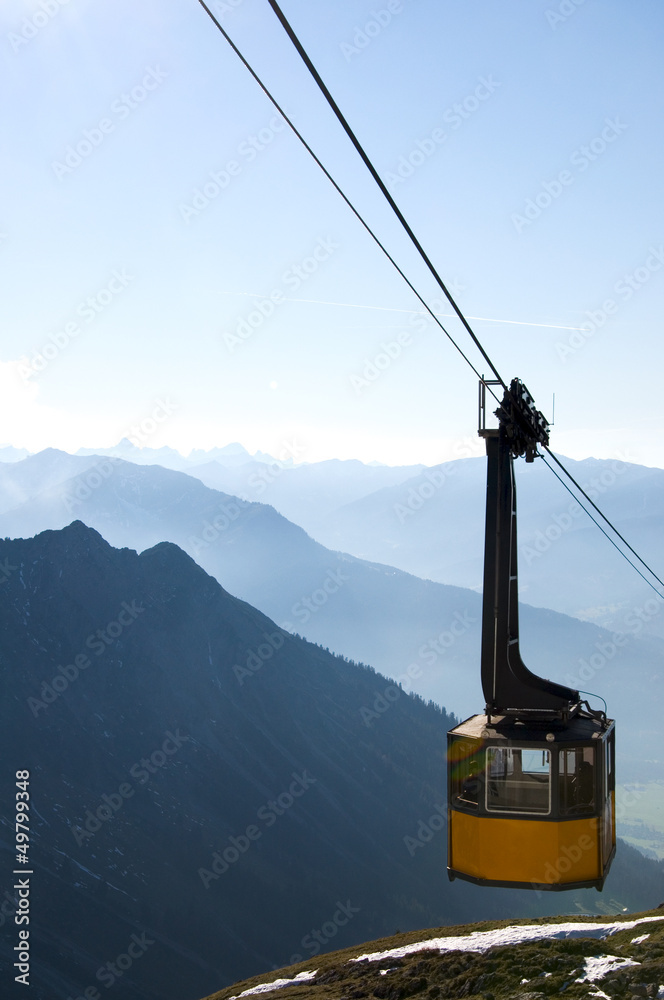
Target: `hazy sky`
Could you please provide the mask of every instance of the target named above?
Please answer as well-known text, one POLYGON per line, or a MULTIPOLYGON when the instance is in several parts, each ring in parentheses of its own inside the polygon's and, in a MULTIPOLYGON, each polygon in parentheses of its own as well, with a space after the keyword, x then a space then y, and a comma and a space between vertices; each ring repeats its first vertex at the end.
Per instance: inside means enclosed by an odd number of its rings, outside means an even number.
MULTIPOLYGON (((31 449, 112 445, 125 435, 151 447, 207 448, 235 441, 276 455, 296 446, 298 461, 333 457, 430 464, 480 449, 476 437, 476 378, 438 329, 417 316, 418 303, 257 87, 196 0, 3 0, 0 10, 3 88, 0 238, 2 289, 0 442, 31 449)), ((547 416, 557 396, 552 446, 567 456, 613 456, 664 467, 660 378, 664 305, 662 5, 658 0, 501 0, 283 0, 283 8, 415 230, 506 380, 519 375, 547 416)), ((440 295, 326 106, 265 0, 217 0, 212 6, 231 35, 430 304, 440 295)), ((449 327, 480 371, 487 368, 456 320, 449 327)))

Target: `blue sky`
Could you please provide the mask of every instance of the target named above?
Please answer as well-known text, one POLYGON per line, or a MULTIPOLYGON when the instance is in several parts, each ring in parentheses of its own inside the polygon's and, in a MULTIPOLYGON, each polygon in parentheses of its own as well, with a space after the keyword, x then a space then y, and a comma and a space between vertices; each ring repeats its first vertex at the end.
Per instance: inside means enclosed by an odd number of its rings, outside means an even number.
MULTIPOLYGON (((481 450, 476 434, 476 378, 439 330, 416 315, 420 306, 253 82, 196 0, 67 0, 5 0, 0 11, 4 106, 0 240, 3 323, 0 334, 1 442, 30 449, 110 446, 139 427, 145 445, 208 448, 235 441, 276 455, 295 440, 300 461, 337 457, 428 465, 481 450)), ((520 376, 546 415, 557 397, 552 447, 577 459, 592 455, 664 466, 659 382, 664 294, 661 53, 664 11, 656 0, 630 5, 612 0, 479 2, 283 0, 284 10, 416 232, 505 379, 520 376)), ((430 304, 441 297, 303 67, 265 0, 215 1, 221 22, 430 304)), ((481 371, 487 369, 456 320, 448 328, 481 371)))

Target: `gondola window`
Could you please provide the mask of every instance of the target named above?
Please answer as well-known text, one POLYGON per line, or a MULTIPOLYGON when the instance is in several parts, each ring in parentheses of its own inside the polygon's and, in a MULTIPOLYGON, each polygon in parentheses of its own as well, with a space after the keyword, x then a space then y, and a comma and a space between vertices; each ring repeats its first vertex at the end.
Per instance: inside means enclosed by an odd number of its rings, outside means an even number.
POLYGON ((550 779, 551 761, 549 751, 537 749, 515 748, 488 748, 486 792, 486 807, 488 811, 547 814, 551 812, 550 791, 550 779))

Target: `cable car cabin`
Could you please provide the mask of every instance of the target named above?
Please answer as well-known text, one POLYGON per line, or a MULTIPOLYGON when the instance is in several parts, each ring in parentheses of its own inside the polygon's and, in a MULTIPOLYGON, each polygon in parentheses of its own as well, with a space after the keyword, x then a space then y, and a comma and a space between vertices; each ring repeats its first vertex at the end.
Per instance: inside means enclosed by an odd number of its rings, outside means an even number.
POLYGON ((615 851, 614 722, 583 713, 563 724, 517 721, 503 717, 488 721, 486 715, 475 715, 448 733, 448 873, 451 879, 458 877, 483 885, 555 890, 594 887, 601 890, 615 851))
POLYGON ((601 890, 615 852, 614 722, 581 700, 579 691, 535 675, 524 665, 519 651, 516 504, 513 459, 523 454, 530 463, 536 458, 538 444, 548 444, 548 425, 523 384, 514 378, 497 411, 499 428, 485 429, 486 387, 497 383, 480 382, 480 433, 486 440, 488 462, 482 624, 481 676, 486 713, 473 716, 448 732, 448 878, 461 878, 481 885, 555 890, 590 887, 601 890))

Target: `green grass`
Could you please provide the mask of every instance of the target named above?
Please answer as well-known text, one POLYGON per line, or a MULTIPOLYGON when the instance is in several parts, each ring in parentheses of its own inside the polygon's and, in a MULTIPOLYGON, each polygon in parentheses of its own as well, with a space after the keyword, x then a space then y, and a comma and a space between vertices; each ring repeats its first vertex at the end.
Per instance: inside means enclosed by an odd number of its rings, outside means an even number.
MULTIPOLYGON (((208 1000, 226 1000, 248 988, 280 978, 292 978, 300 972, 318 970, 315 980, 277 990, 266 995, 279 1000, 310 998, 317 1000, 357 1000, 376 997, 380 1000, 401 1000, 408 997, 437 999, 476 998, 480 1000, 540 1000, 564 994, 566 1000, 584 1000, 596 992, 595 984, 574 982, 582 973, 585 957, 609 954, 638 961, 641 965, 609 974, 596 984, 609 996, 618 1000, 632 1000, 632 985, 640 983, 655 986, 664 985, 664 910, 615 918, 626 920, 641 916, 662 916, 662 920, 617 933, 606 941, 589 938, 538 941, 495 947, 482 954, 459 951, 447 952, 421 951, 403 958, 372 962, 350 963, 351 959, 366 953, 386 950, 437 937, 463 936, 475 931, 484 931, 506 926, 537 923, 551 924, 581 919, 575 915, 536 920, 494 921, 401 934, 328 954, 236 984, 212 995, 208 1000), (640 944, 632 944, 632 938, 649 933, 647 940, 640 944), (386 975, 380 975, 380 969, 390 969, 386 975)), ((605 922, 606 917, 587 918, 588 923, 605 922)))

